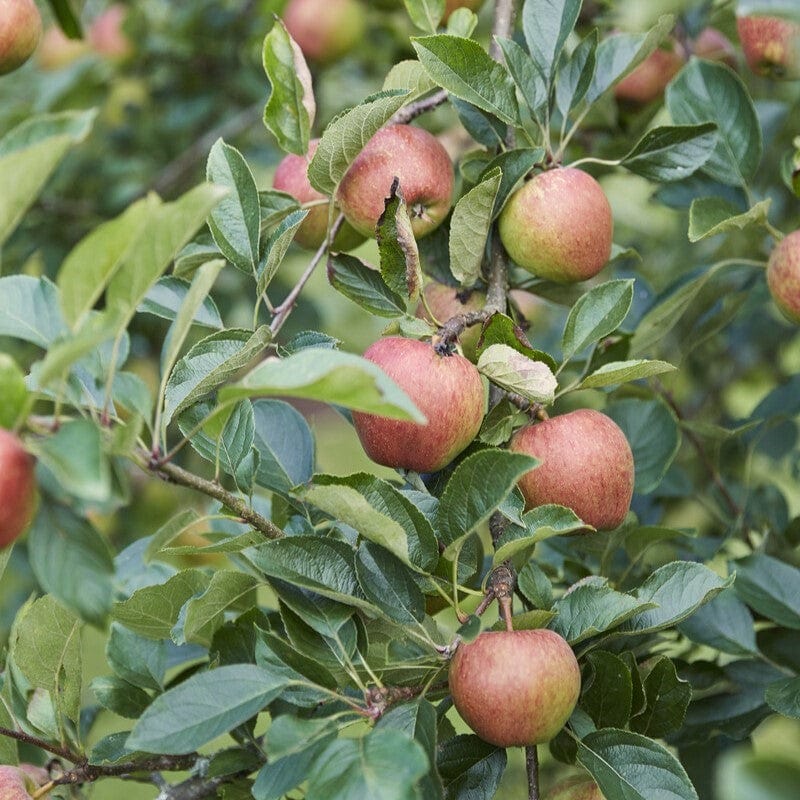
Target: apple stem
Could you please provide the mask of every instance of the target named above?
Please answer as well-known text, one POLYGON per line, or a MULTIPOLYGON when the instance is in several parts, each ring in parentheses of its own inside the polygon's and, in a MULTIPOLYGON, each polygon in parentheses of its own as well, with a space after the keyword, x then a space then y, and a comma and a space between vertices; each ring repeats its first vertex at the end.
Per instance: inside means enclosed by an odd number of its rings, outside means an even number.
POLYGON ((525 748, 525 754, 526 770, 528 782, 528 800, 539 800, 539 766, 537 746, 532 745, 525 748))

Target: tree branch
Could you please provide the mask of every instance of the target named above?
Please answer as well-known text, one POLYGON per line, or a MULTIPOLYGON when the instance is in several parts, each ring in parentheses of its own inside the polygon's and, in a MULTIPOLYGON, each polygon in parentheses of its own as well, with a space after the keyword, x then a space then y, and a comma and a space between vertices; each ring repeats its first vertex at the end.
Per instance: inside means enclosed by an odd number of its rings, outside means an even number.
POLYGON ((525 748, 526 771, 528 782, 528 800, 539 800, 539 772, 538 753, 536 744, 525 748))
POLYGON ((437 107, 445 102, 449 96, 446 90, 441 89, 436 92, 426 97, 411 103, 397 111, 390 119, 387 124, 406 124, 422 114, 437 107))
POLYGON ((68 748, 48 742, 37 737, 28 734, 21 731, 0 727, 0 736, 5 736, 41 749, 74 763, 81 760, 81 756, 75 753, 68 748))
POLYGON ((510 38, 513 30, 516 11, 515 6, 515 0, 496 0, 495 4, 492 34, 489 46, 489 54, 496 61, 501 61, 502 57, 502 52, 495 38, 510 38))

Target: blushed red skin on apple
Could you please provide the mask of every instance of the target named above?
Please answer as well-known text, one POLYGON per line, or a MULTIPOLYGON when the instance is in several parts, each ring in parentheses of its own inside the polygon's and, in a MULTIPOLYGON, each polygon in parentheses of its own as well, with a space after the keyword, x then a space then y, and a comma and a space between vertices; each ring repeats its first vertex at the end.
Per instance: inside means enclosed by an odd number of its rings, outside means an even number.
POLYGON ((398 337, 387 337, 372 344, 364 354, 365 358, 378 365, 410 398, 427 419, 427 424, 392 419, 354 411, 352 415, 356 432, 367 455, 375 462, 389 467, 409 469, 424 473, 435 472, 448 464, 472 442, 480 428, 485 408, 483 384, 475 366, 461 355, 439 356, 429 343, 398 337))
POLYGON ((569 507, 585 522, 599 530, 615 529, 623 522, 629 509, 634 487, 634 462, 630 446, 622 430, 607 416, 592 409, 581 409, 521 428, 511 439, 508 449, 538 458, 541 463, 522 477, 518 484, 525 498, 527 509, 548 503, 569 507))
POLYGON ((581 688, 580 670, 572 649, 563 637, 547 629, 482 632, 474 642, 459 645, 450 665, 449 684, 455 707, 466 723, 484 740, 499 747, 526 746, 547 742, 561 730, 575 707, 581 688))
POLYGON ((125 58, 133 52, 133 44, 122 29, 128 13, 127 7, 121 4, 114 4, 101 13, 93 22, 89 28, 87 35, 89 43, 96 52, 112 60, 125 58))
POLYGON ((6 765, 0 765, 0 800, 30 800, 31 796, 29 789, 34 789, 33 783, 27 780, 23 772, 17 767, 6 765))
POLYGON ((384 200, 389 196, 393 178, 398 177, 408 209, 415 238, 419 238, 433 231, 445 218, 451 207, 454 183, 453 167, 446 150, 432 134, 417 126, 397 124, 382 128, 371 138, 353 162, 339 185, 337 200, 347 219, 355 229, 366 236, 374 238, 376 224, 385 207, 384 200))
MULTIPOLYGON (((468 292, 432 280, 424 287, 423 292, 426 301, 431 311, 438 322, 443 323, 453 317, 458 315, 481 310, 485 302, 485 295, 481 292, 476 291, 468 292)), ((458 339, 465 357, 472 361, 476 360, 476 347, 481 334, 482 325, 475 325, 465 329, 458 339)), ((415 312, 417 317, 432 322, 421 300, 415 312)))
POLYGON ((792 80, 800 79, 800 24, 787 19, 767 16, 745 16, 737 18, 737 30, 747 64, 754 73, 771 78, 792 80))
MULTIPOLYGON (((282 159, 277 168, 273 180, 273 188, 288 193, 301 203, 327 199, 326 195, 318 191, 310 184, 307 174, 308 166, 317 148, 319 140, 314 138, 310 143, 307 156, 289 154, 282 159)), ((328 205, 321 205, 308 208, 308 214, 295 234, 295 241, 303 248, 315 250, 321 245, 327 235, 328 219, 328 205)), ((346 251, 359 245, 365 239, 345 221, 334 240, 333 250, 346 251)))
POLYGON ((36 486, 34 468, 35 463, 33 458, 23 447, 19 439, 13 433, 0 428, 0 547, 5 547, 17 538, 26 528, 31 520, 35 506, 36 486))
POLYGON ((484 0, 446 0, 444 14, 441 22, 446 23, 451 14, 456 10, 460 8, 466 8, 472 11, 477 11, 483 4, 484 0))
POLYGON ((540 277, 563 283, 582 281, 594 276, 602 269, 610 257, 613 234, 613 219, 610 204, 601 186, 593 177, 578 169, 567 167, 552 169, 538 174, 517 190, 508 201, 499 218, 499 230, 502 243, 513 260, 520 266, 540 277))
POLYGON ((286 28, 308 59, 324 64, 336 60, 352 49, 362 38, 365 27, 364 10, 357 0, 289 0, 282 16, 286 28))
POLYGON ((795 323, 800 324, 800 231, 796 231, 783 238, 773 250, 768 261, 767 274, 768 287, 774 301, 786 318, 795 323))
POLYGON ((638 104, 644 104, 654 100, 662 95, 667 85, 682 67, 684 61, 680 54, 673 50, 667 50, 658 48, 651 54, 629 74, 616 84, 613 91, 616 99, 638 104))
POLYGON ((701 31, 697 38, 692 42, 692 49, 695 55, 701 58, 724 63, 733 69, 737 67, 736 51, 730 40, 718 29, 711 27, 707 27, 701 31))
POLYGON ((9 73, 21 66, 32 55, 38 44, 42 34, 42 21, 40 13, 33 0, 0 0, 0 76, 9 73))
POLYGON ((579 776, 567 779, 554 786, 543 798, 543 800, 605 800, 598 785, 591 778, 587 778, 583 776, 579 776))

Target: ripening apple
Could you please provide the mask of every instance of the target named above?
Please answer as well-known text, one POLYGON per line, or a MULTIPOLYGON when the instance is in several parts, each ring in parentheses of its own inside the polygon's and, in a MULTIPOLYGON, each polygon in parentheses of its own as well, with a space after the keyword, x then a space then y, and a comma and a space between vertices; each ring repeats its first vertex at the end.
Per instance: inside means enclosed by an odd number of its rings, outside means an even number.
POLYGON ((441 22, 446 23, 451 14, 456 10, 462 8, 466 8, 474 12, 477 12, 483 4, 484 0, 445 0, 445 10, 441 22))
POLYGON ((777 306, 787 319, 800 325, 800 231, 796 231, 784 237, 773 250, 768 261, 767 274, 767 282, 770 293, 777 306))
POLYGON ((386 337, 372 344, 364 354, 364 358, 376 364, 405 392, 427 420, 425 424, 388 418, 361 412, 352 412, 356 432, 367 455, 374 461, 385 466, 413 470, 424 473, 434 472, 446 466, 471 443, 479 431, 485 409, 483 382, 475 366, 457 352, 449 356, 439 356, 430 343, 398 337, 386 337))
POLYGON ((705 27, 691 43, 692 52, 697 56, 705 59, 724 63, 735 70, 737 66, 736 50, 730 40, 718 29, 711 27, 705 27))
POLYGON ((499 218, 499 230, 501 241, 511 258, 520 266, 537 276, 561 283, 582 281, 594 276, 602 269, 610 257, 613 233, 613 220, 610 204, 600 184, 591 176, 577 168, 566 167, 540 172, 522 186, 510 197, 499 218))
POLYGON ((281 17, 292 38, 298 43, 306 58, 321 64, 333 62, 348 52, 362 39, 365 29, 365 11, 359 0, 289 0, 281 17))
POLYGON ((543 796, 543 800, 606 800, 595 781, 588 777, 584 776, 576 776, 567 779, 552 787, 550 791, 543 796))
POLYGON ((771 16, 752 15, 737 17, 737 29, 747 64, 754 73, 774 79, 793 80, 800 79, 800 23, 787 19, 771 16))
POLYGON ((87 38, 92 48, 99 54, 112 61, 123 60, 133 53, 133 43, 123 30, 128 11, 127 7, 116 2, 105 10, 90 25, 87 34, 87 38))
POLYGON ((397 176, 407 205, 414 235, 418 239, 434 230, 446 217, 451 207, 454 182, 453 167, 447 152, 435 136, 423 129, 412 125, 395 124, 380 129, 367 143, 348 169, 337 190, 337 200, 348 221, 363 235, 374 238, 376 225, 385 208, 384 201, 389 195, 393 179, 397 176))
MULTIPOLYGON (((319 192, 310 184, 307 174, 308 166, 317 148, 319 140, 315 139, 310 142, 308 154, 304 156, 289 154, 282 159, 276 170, 273 181, 273 188, 288 193, 301 203, 326 200, 327 196, 319 192)), ((326 238, 328 226, 328 204, 319 204, 308 209, 308 214, 298 229, 295 238, 296 243, 306 249, 316 250, 326 238)), ((332 248, 336 251, 346 251, 358 246, 365 238, 357 233, 345 220, 334 240, 332 248)))
POLYGON ((4 429, 0 429, 0 548, 5 547, 16 539, 28 526, 32 518, 35 506, 36 485, 34 471, 34 459, 24 448, 16 435, 4 429))
POLYGON ((631 448, 622 430, 607 416, 592 409, 581 409, 526 426, 515 433, 509 444, 509 450, 536 457, 541 463, 523 475, 518 484, 528 509, 549 503, 570 507, 582 521, 600 530, 615 529, 622 523, 629 509, 634 487, 634 463, 631 448))
POLYGON ((614 86, 614 95, 618 100, 635 104, 646 104, 656 99, 662 95, 667 85, 682 67, 685 59, 673 44, 669 49, 658 48, 626 76, 614 86))
POLYGON ((30 780, 20 768, 8 765, 0 765, 0 800, 31 800, 31 793, 37 788, 32 780, 30 780))
MULTIPOLYGON (((431 281, 423 288, 423 294, 428 307, 438 322, 443 324, 449 319, 455 316, 481 310, 486 302, 485 293, 477 290, 465 290, 443 284, 436 281, 431 281)), ((465 357, 472 361, 476 361, 476 348, 481 335, 482 325, 476 325, 466 328, 458 340, 465 357)), ((417 317, 432 322, 424 304, 420 301, 415 313, 417 317)))
POLYGON ((455 707, 463 719, 480 738, 499 747, 528 746, 548 742, 560 731, 570 716, 577 702, 581 686, 580 670, 575 655, 566 640, 555 632, 546 629, 483 632, 471 643, 459 645, 450 665, 449 684, 455 707))
POLYGON ((89 45, 84 39, 69 39, 58 26, 54 24, 45 31, 40 44, 36 52, 36 62, 43 70, 56 70, 67 66, 89 52, 89 45))
POLYGON ((30 58, 37 46, 42 35, 42 19, 34 0, 0 0, 0 75, 4 75, 18 68, 30 58))

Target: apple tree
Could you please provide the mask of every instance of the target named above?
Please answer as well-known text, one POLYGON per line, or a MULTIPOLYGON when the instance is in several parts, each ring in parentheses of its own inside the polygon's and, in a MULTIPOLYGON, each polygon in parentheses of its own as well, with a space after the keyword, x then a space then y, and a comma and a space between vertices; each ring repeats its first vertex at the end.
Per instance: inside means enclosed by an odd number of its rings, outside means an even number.
POLYGON ((288 0, 113 3, 0 0, 0 138, 0 797, 310 800, 480 800, 494 797, 563 800, 788 800, 800 785, 800 335, 800 11, 795 0, 486 0, 288 0))

